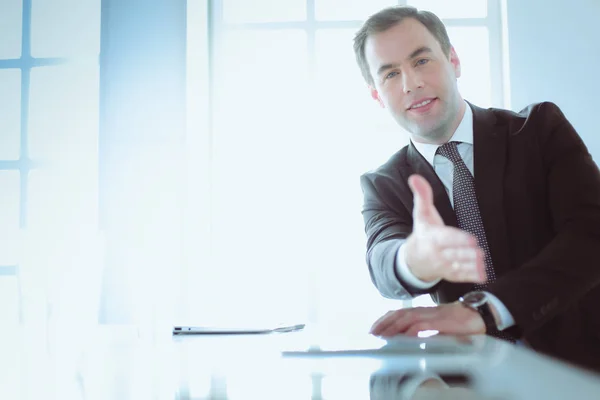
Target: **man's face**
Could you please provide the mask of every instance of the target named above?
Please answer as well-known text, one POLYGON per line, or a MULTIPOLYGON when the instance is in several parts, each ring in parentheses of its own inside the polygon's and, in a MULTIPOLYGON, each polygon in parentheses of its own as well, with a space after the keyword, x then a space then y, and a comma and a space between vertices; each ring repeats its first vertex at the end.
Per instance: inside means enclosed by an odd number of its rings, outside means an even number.
POLYGON ((464 103, 457 89, 457 79, 460 75, 460 62, 453 48, 449 56, 443 52, 440 44, 424 25, 411 17, 384 32, 369 37, 364 50, 374 84, 370 89, 372 97, 388 110, 399 124, 410 133, 414 141, 426 143, 442 143, 449 139, 459 124, 464 110, 464 103))

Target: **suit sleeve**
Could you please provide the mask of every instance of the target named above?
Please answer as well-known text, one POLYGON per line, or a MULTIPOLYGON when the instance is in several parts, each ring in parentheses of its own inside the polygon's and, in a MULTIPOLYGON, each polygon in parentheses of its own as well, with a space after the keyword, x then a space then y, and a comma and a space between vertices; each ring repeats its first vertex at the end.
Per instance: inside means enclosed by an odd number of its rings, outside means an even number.
POLYGON ((418 290, 407 285, 397 273, 396 264, 396 258, 400 247, 412 231, 412 215, 403 205, 392 207, 385 202, 372 181, 372 176, 366 174, 361 177, 361 185, 364 197, 364 203, 362 213, 364 220, 367 239, 367 247, 366 260, 372 281, 381 294, 385 297, 393 299, 408 299, 421 294, 427 293, 432 289, 424 290, 418 290))
POLYGON ((591 289, 600 284, 600 267, 597 256, 600 245, 600 174, 596 165, 583 142, 557 106, 551 103, 542 103, 536 111, 546 117, 546 125, 537 132, 538 144, 542 153, 547 181, 549 210, 555 234, 552 240, 535 256, 519 268, 497 280, 486 289, 500 299, 510 311, 523 335, 533 332, 580 300, 591 289))

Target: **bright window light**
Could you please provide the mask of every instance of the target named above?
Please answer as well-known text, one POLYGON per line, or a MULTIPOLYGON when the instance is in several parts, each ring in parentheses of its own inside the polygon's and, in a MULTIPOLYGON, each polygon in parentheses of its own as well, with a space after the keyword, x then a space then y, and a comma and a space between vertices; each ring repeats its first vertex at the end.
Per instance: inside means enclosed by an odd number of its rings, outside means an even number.
MULTIPOLYGON (((338 328, 368 331, 371 323, 389 309, 401 308, 411 303, 382 298, 372 285, 365 262, 365 233, 361 214, 362 202, 359 175, 378 166, 407 143, 409 138, 371 98, 354 59, 352 40, 362 21, 382 7, 396 3, 385 0, 366 2, 338 0, 317 0, 309 2, 294 0, 232 2, 213 0, 205 13, 199 11, 196 25, 205 23, 204 41, 188 41, 196 60, 209 60, 210 74, 200 67, 188 71, 191 95, 199 106, 200 87, 210 87, 206 104, 211 126, 190 133, 190 165, 196 166, 189 171, 190 193, 195 193, 195 201, 190 201, 191 228, 187 243, 211 247, 202 253, 190 251, 188 270, 188 312, 194 321, 292 320, 301 319, 338 328), (193 212, 195 203, 204 208, 193 212), (198 76, 203 75, 204 85, 199 84, 198 76), (207 161, 204 169, 197 160, 207 161)), ((408 2, 438 12, 442 18, 451 18, 448 31, 463 63, 464 78, 459 81, 464 96, 480 106, 500 105, 492 80, 503 78, 494 74, 492 64, 501 50, 501 40, 490 33, 501 23, 488 16, 488 1, 471 0, 449 10, 441 0, 408 2)), ((417 306, 433 305, 427 295, 414 300, 417 306)), ((201 4, 202 0, 189 0, 189 4, 201 4)))

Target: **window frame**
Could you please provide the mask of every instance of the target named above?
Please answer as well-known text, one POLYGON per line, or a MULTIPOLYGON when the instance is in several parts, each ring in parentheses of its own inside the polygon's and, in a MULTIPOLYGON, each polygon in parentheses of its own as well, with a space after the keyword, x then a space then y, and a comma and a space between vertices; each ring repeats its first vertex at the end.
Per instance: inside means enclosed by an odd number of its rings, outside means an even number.
MULTIPOLYGON (((32 6, 33 0, 22 0, 21 49, 20 57, 0 59, 0 70, 19 70, 21 74, 20 91, 20 118, 19 141, 20 147, 18 160, 0 160, 0 171, 19 171, 19 230, 18 234, 26 231, 29 225, 29 213, 30 173, 35 170, 44 169, 53 166, 49 162, 32 158, 30 154, 29 137, 31 82, 31 75, 34 68, 54 67, 68 65, 76 63, 80 60, 89 60, 89 56, 81 57, 33 57, 32 52, 32 6)), ((23 311, 21 303, 22 294, 19 282, 21 272, 19 266, 22 261, 17 259, 15 265, 0 265, 0 277, 13 277, 17 278, 18 312, 19 321, 23 322, 23 311)), ((91 60, 99 67, 99 55, 91 60)))

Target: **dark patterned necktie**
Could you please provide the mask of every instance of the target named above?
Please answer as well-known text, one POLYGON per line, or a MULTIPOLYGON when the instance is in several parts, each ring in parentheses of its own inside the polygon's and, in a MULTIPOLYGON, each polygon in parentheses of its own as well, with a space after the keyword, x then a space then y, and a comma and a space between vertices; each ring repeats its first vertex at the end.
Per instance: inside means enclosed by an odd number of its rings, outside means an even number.
MULTIPOLYGON (((454 165, 453 182, 453 198, 454 208, 459 228, 474 235, 477 239, 479 247, 483 250, 484 254, 485 271, 487 275, 488 282, 495 282, 495 274, 483 224, 480 213, 476 195, 474 178, 459 154, 457 147, 458 142, 448 142, 438 148, 437 153, 451 161, 454 165)), ((486 284, 477 284, 476 289, 480 290, 484 288, 486 284)))
MULTIPOLYGON (((496 277, 486 236, 477 200, 475 186, 474 178, 461 157, 457 149, 458 142, 448 142, 438 148, 437 153, 451 161, 454 167, 453 180, 453 188, 452 186, 454 208, 459 228, 474 235, 477 239, 479 247, 483 250, 485 269, 488 283, 494 282, 496 277)), ((515 340, 509 335, 499 331, 494 332, 488 332, 490 335, 510 341, 515 340)), ((487 284, 475 284, 475 290, 484 290, 487 284)))

